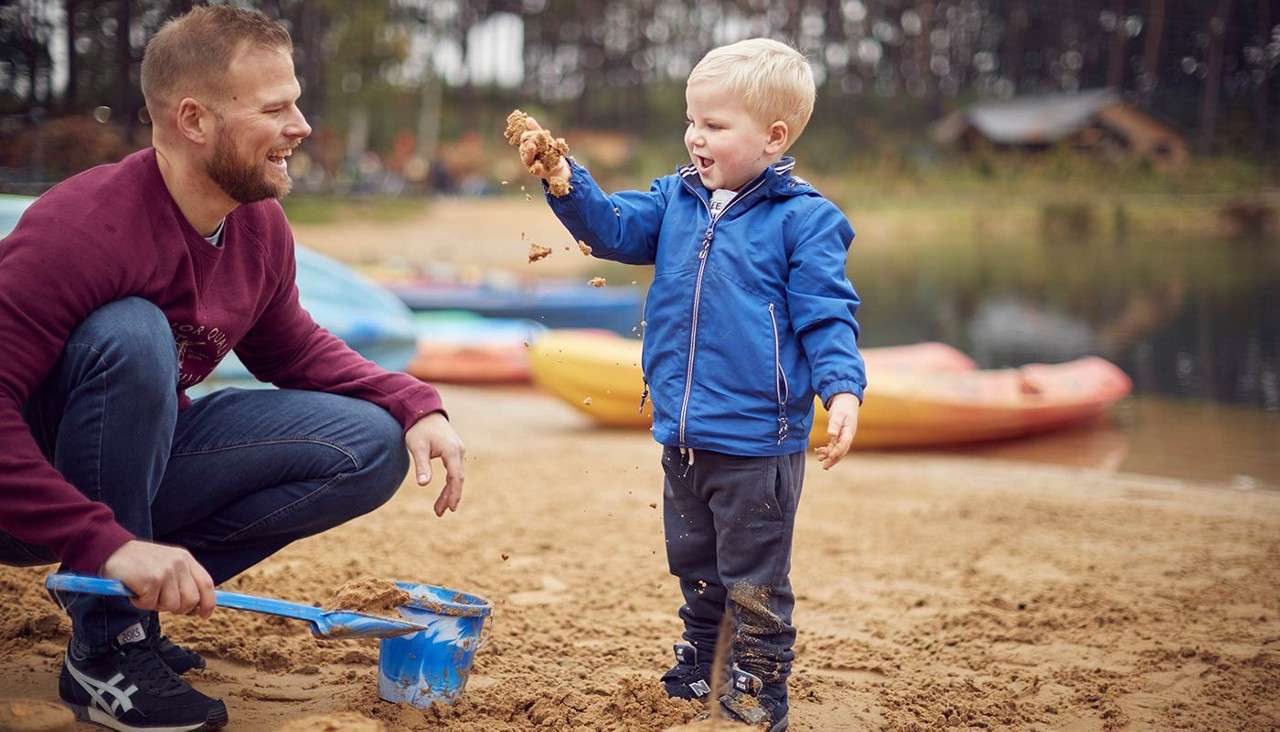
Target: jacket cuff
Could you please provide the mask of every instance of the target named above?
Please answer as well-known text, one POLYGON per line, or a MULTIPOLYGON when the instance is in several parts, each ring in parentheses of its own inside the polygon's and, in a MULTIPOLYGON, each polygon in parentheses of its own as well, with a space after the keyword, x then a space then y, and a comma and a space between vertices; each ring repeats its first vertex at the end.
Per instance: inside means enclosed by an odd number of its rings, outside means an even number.
POLYGON ((113 521, 87 533, 83 539, 72 543, 65 547, 61 560, 63 568, 81 574, 98 575, 107 559, 127 542, 136 539, 134 535, 113 521))
POLYGON ((824 407, 829 406, 831 399, 836 395, 840 393, 853 393, 862 405, 865 386, 852 380, 842 380, 834 381, 824 386, 820 393, 820 397, 824 407))
POLYGON ((554 207, 568 205, 576 206, 579 202, 585 200, 588 190, 594 183, 585 167, 579 164, 571 157, 565 157, 571 170, 569 179, 570 189, 566 195, 557 197, 551 194, 549 183, 545 178, 541 180, 546 200, 554 207))

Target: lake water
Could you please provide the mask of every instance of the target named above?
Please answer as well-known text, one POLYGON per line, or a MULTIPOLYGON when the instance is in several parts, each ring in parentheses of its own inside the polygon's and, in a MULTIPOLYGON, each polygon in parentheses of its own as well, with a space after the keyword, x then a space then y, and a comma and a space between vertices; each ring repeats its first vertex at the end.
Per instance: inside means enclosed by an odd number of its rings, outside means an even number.
POLYGON ((859 312, 864 347, 935 340, 959 347, 986 369, 1099 355, 1119 365, 1134 381, 1134 396, 1121 403, 1103 424, 1059 434, 964 449, 965 453, 1146 473, 1249 488, 1280 488, 1280 243, 1213 240, 1100 239, 1067 242, 960 238, 955 240, 855 247, 849 271, 865 304, 859 312))

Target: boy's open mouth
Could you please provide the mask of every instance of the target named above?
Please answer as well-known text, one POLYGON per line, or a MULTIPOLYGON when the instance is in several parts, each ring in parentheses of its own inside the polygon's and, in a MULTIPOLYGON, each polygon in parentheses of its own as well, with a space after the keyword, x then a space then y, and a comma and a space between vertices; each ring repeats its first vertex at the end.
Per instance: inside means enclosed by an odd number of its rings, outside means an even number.
POLYGON ((714 161, 706 157, 694 154, 694 157, 699 169, 703 171, 710 167, 714 164, 714 161))

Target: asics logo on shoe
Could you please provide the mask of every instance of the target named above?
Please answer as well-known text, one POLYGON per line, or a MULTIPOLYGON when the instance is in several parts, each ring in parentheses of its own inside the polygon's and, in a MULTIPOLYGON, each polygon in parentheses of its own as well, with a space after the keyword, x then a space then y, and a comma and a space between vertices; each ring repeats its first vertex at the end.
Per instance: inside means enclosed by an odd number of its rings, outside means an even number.
POLYGON ((116 640, 118 645, 125 645, 131 643, 136 643, 146 639, 147 635, 143 627, 140 623, 134 623, 119 634, 116 640))
POLYGON ((68 660, 65 665, 70 674, 90 696, 97 707, 114 715, 118 716, 133 709, 131 697, 139 689, 134 683, 123 689, 116 685, 125 679, 122 673, 117 673, 105 682, 94 679, 78 671, 68 660), (113 699, 109 704, 106 699, 107 695, 113 699))

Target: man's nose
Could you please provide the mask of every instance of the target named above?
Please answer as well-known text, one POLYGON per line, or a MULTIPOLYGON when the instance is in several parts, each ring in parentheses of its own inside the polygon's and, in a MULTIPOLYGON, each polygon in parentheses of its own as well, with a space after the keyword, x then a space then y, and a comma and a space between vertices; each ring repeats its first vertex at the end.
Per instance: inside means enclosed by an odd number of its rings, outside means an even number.
POLYGON ((295 118, 286 126, 285 133, 286 136, 300 139, 308 137, 311 133, 312 129, 306 120, 301 110, 295 108, 295 118))

